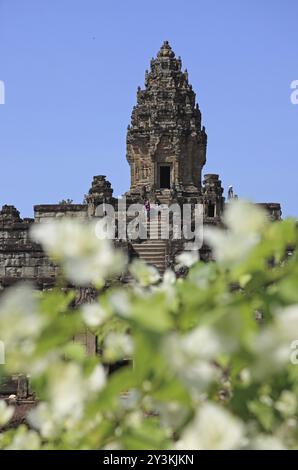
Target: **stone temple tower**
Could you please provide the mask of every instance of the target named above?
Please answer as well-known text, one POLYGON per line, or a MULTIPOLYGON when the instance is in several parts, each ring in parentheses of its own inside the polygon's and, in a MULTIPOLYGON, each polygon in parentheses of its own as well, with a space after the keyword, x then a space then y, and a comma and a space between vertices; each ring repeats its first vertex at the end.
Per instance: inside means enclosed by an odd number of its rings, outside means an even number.
POLYGON ((131 196, 146 192, 164 193, 168 190, 174 191, 185 197, 197 197, 201 192, 201 172, 206 160, 207 134, 201 124, 201 115, 192 86, 189 84, 187 70, 181 71, 181 59, 176 57, 169 44, 166 40, 158 53, 156 58, 151 60, 150 71, 146 71, 144 89, 138 88, 137 95, 137 105, 133 108, 130 125, 127 134, 127 158, 131 171, 131 185, 129 193, 131 196))

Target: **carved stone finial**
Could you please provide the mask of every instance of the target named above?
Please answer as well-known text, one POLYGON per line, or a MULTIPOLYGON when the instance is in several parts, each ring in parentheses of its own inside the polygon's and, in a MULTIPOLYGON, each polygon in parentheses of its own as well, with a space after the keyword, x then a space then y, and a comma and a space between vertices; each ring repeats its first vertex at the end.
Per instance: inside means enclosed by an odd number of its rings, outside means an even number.
POLYGON ((164 41, 164 42, 160 49, 158 53, 158 56, 159 58, 164 57, 174 58, 175 56, 174 52, 172 51, 171 46, 170 46, 168 41, 164 41))

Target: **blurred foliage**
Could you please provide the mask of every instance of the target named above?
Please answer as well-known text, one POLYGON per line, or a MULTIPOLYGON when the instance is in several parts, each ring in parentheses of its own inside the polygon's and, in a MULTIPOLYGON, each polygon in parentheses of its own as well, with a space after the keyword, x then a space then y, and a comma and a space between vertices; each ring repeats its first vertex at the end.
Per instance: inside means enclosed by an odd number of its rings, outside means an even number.
MULTIPOLYGON (((94 304, 76 309, 71 308, 75 293, 58 288, 45 292, 34 292, 27 284, 12 288, 3 294, 0 307, 0 335, 5 344, 7 362, 0 372, 7 374, 21 372, 28 375, 38 398, 38 405, 27 417, 28 424, 15 429, 5 429, 0 435, 0 448, 12 449, 271 449, 298 448, 297 401, 298 383, 298 240, 297 221, 269 222, 261 210, 242 202, 235 202, 228 210, 225 220, 226 230, 206 229, 206 238, 213 247, 217 262, 195 263, 184 280, 176 278, 173 272, 166 272, 163 279, 138 261, 130 269, 136 280, 132 285, 101 289, 94 304), (74 336, 87 329, 97 336, 100 356, 88 358, 83 347, 73 341, 74 336), (106 373, 120 363, 111 375, 106 373)), ((91 283, 101 288, 103 278, 110 278, 112 265, 114 273, 126 269, 113 249, 106 250, 102 240, 89 240, 85 229, 76 246, 70 251, 71 241, 61 249, 63 230, 61 224, 58 230, 62 238, 56 238, 59 250, 53 241, 54 226, 44 234, 32 235, 42 243, 51 256, 53 250, 63 266, 67 262, 66 275, 80 263, 77 258, 91 259, 92 250, 98 250, 97 257, 104 265, 97 284, 93 263, 91 283)), ((12 406, 0 401, 0 427, 8 422, 13 412, 12 406)))

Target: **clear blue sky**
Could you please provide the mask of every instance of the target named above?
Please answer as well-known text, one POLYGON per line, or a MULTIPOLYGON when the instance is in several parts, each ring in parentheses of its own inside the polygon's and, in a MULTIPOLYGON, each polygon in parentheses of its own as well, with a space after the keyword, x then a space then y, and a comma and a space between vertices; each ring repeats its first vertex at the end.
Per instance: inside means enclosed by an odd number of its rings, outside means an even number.
POLYGON ((90 186, 93 175, 105 174, 113 185, 115 196, 124 193, 129 188, 129 173, 125 155, 125 138, 132 108, 135 103, 137 85, 143 86, 145 69, 149 67, 150 58, 156 54, 163 40, 168 40, 189 71, 189 78, 197 95, 209 139, 205 173, 219 173, 225 188, 232 183, 240 196, 262 202, 281 202, 285 215, 298 215, 297 185, 298 153, 298 107, 290 103, 290 83, 298 77, 298 0, 146 0, 107 1, 90 0, 0 0, 0 78, 6 85, 6 105, 0 105, 0 148, 1 170, 0 203, 15 204, 23 216, 32 216, 32 205, 40 203, 55 203, 66 197, 80 203, 90 186))

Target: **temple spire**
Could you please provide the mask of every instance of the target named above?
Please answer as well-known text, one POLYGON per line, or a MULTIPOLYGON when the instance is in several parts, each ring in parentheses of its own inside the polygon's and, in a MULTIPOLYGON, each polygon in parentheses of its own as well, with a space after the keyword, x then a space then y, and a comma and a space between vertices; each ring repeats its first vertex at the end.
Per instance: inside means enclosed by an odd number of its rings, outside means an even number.
POLYGON ((159 190, 177 188, 181 188, 182 193, 197 194, 201 187, 201 171, 206 159, 206 152, 207 136, 201 125, 201 114, 196 104, 196 97, 191 85, 188 80, 188 72, 181 69, 181 57, 176 57, 168 41, 164 41, 155 58, 151 59, 149 71, 145 73, 145 88, 137 90, 137 104, 133 109, 131 119, 131 125, 127 133, 127 159, 131 168, 131 193, 138 192, 145 187, 159 190))

